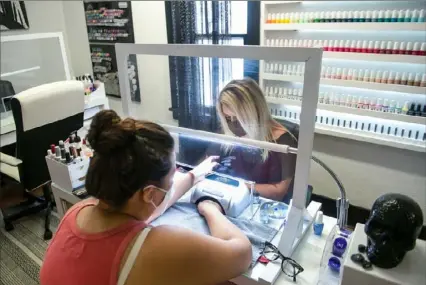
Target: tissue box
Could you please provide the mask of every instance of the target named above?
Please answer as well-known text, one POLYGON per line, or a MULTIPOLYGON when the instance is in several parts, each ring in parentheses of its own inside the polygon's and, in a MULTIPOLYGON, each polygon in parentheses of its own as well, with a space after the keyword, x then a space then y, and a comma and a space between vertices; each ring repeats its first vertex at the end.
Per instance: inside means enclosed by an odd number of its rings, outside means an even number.
POLYGON ((45 158, 49 171, 52 182, 67 191, 72 192, 72 190, 82 187, 85 183, 85 178, 89 167, 90 159, 88 158, 83 158, 83 160, 74 163, 66 164, 60 162, 50 157, 46 156, 45 158))

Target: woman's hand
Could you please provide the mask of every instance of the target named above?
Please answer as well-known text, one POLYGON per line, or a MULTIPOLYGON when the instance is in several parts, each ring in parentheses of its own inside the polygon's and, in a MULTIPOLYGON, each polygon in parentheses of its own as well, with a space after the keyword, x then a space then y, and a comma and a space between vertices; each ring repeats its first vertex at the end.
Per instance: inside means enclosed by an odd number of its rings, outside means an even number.
POLYGON ((220 157, 218 156, 210 156, 192 170, 190 171, 194 176, 194 184, 198 182, 203 179, 204 179, 205 176, 211 172, 212 172, 213 168, 219 164, 214 160, 216 160, 220 157))
POLYGON ((201 202, 200 202, 197 207, 200 214, 201 215, 205 217, 207 214, 218 212, 223 214, 222 211, 221 207, 215 202, 210 200, 206 200, 201 202))

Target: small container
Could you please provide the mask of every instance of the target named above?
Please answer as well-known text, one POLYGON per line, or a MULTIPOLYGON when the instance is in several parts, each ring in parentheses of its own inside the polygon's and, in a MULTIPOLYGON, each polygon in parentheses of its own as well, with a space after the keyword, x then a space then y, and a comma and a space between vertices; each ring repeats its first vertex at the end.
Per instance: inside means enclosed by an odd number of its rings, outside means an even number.
POLYGON ((331 75, 331 79, 336 79, 337 76, 336 71, 336 67, 332 67, 331 75))
POLYGON ((374 46, 373 53, 380 53, 380 43, 379 41, 375 41, 374 46))
POLYGON ((351 44, 350 46, 351 41, 350 40, 346 40, 342 51, 346 52, 350 52, 350 48, 351 44))
POLYGON ((395 73, 394 71, 390 71, 389 76, 387 82, 387 84, 395 84, 395 73))
POLYGON ((343 11, 342 14, 342 22, 348 22, 348 12, 347 11, 343 11))
POLYGON ((337 80, 341 80, 342 78, 342 69, 341 68, 337 68, 336 71, 336 78, 337 80))
POLYGON ((358 79, 356 80, 360 81, 363 81, 364 77, 364 72, 361 68, 361 70, 359 70, 358 75, 358 79))
POLYGON ((381 41, 381 43, 379 51, 380 54, 385 54, 386 52, 386 43, 385 41, 381 41))
POLYGON ((357 103, 358 99, 357 96, 353 96, 352 98, 351 107, 353 108, 357 108, 357 103))
POLYGON ((378 98, 377 101, 376 107, 376 111, 382 111, 383 103, 383 102, 382 98, 378 98))
POLYGON ((276 63, 274 65, 273 73, 278 73, 279 71, 279 65, 280 64, 276 63))
POLYGON ((382 71, 378 70, 380 71, 377 71, 375 79, 375 83, 381 83, 382 73, 382 71))
POLYGON ((368 82, 370 81, 370 74, 368 69, 367 68, 364 72, 364 74, 363 81, 368 82))
POLYGON ((363 109, 363 99, 361 95, 358 99, 357 108, 359 109, 363 109))
POLYGON ((386 50, 386 54, 392 54, 393 44, 393 42, 392 41, 388 41, 387 43, 386 50))
POLYGON ((392 13, 391 23, 392 22, 397 22, 398 20, 398 12, 397 10, 393 10, 392 13))
POLYGON ((368 45, 368 43, 365 39, 362 43, 362 48, 361 52, 363 53, 367 53, 368 45))
POLYGON ((352 76, 352 80, 359 80, 358 75, 358 70, 357 69, 353 69, 352 76))
POLYGON ((402 112, 402 108, 399 101, 396 102, 395 113, 397 114, 401 114, 402 112))
POLYGON ((377 22, 378 20, 378 11, 377 10, 373 10, 372 15, 372 22, 377 22))
POLYGON ((389 76, 389 72, 388 71, 384 71, 382 75, 381 82, 379 83, 383 83, 386 84, 388 80, 389 76))
POLYGON ((353 71, 354 70, 350 69, 349 68, 347 76, 347 80, 353 80, 353 71))
POLYGON ((395 80, 394 84, 396 84, 400 85, 401 83, 401 74, 400 72, 396 72, 395 79, 395 80))
POLYGON ((359 15, 360 19, 359 17, 359 22, 365 22, 366 18, 366 16, 365 11, 360 11, 359 15))
POLYGON ((407 114, 409 110, 409 102, 407 101, 406 100, 402 109, 402 114, 407 115, 407 114))
POLYGON ((412 54, 413 52, 413 44, 412 42, 408 42, 406 47, 405 54, 412 54))
POLYGON ((299 21, 300 17, 299 19, 299 14, 297 11, 295 14, 294 12, 294 16, 293 20, 294 18, 294 23, 299 23, 299 21))
POLYGON ((284 44, 283 42, 284 47, 288 47, 289 45, 289 40, 288 39, 284 39, 284 44))
POLYGON ((364 97, 363 105, 363 109, 369 109, 370 107, 370 101, 368 97, 364 97))
POLYGON ((390 104, 389 105, 389 112, 391 113, 395 113, 396 106, 396 102, 395 100, 391 100, 390 104))
POLYGON ((426 56, 426 44, 424 41, 421 45, 420 51, 419 55, 422 56, 426 56))
POLYGON ((357 53, 361 53, 362 51, 362 42, 363 41, 359 40, 358 39, 356 47, 356 51, 357 53))
POLYGON ((404 22, 404 19, 405 15, 404 10, 400 10, 398 14, 398 22, 404 22))
POLYGON ((415 42, 413 46, 413 49, 411 54, 414 55, 421 55, 421 46, 419 42, 415 42))
POLYGON ((405 71, 402 75, 401 81, 401 85, 407 85, 408 83, 408 76, 406 72, 405 71))
POLYGON ((336 22, 343 22, 342 13, 339 11, 337 11, 336 16, 336 22))
POLYGON ((385 22, 391 22, 392 14, 391 10, 386 10, 385 15, 385 22))
MULTIPOLYGON (((347 80, 348 78, 347 79, 348 75, 348 71, 347 68, 343 68, 342 70, 342 74, 341 79, 343 80, 347 80)), ((420 85, 420 82, 419 83, 420 85)))
POLYGON ((422 78, 420 73, 416 73, 414 81, 414 86, 420 86, 421 84, 422 78))
POLYGON ((326 12, 325 13, 325 17, 324 22, 331 22, 331 13, 332 12, 328 11, 326 12))
POLYGON ((330 104, 330 97, 328 93, 329 92, 325 92, 324 97, 324 103, 326 104, 330 104))
POLYGON ((329 44, 328 40, 324 40, 323 43, 323 49, 324 51, 328 51, 329 49, 329 44))
POLYGON ((325 13, 323 10, 321 13, 320 11, 319 22, 325 22, 325 13))
POLYGON ((360 22, 360 16, 358 11, 354 11, 353 23, 354 22, 360 22))
POLYGON ((402 42, 400 43, 399 52, 397 53, 401 54, 405 54, 406 50, 406 42, 402 42))
POLYGON ((330 22, 336 22, 337 21, 336 16, 337 18, 336 13, 337 12, 333 11, 331 13, 331 17, 330 22))
POLYGON ((417 10, 413 10, 412 14, 411 15, 411 22, 418 22, 419 11, 417 10))
POLYGON ((369 41, 368 44, 367 53, 374 53, 374 43, 373 41, 369 41))
POLYGON ((346 99, 344 94, 342 94, 339 96, 340 100, 339 99, 340 104, 338 105, 342 106, 345 106, 346 99))
POLYGON ((271 46, 271 40, 270 39, 266 39, 266 46, 271 46))
POLYGON ((404 22, 411 22, 411 11, 407 9, 405 12, 405 15, 404 22))
POLYGON ((347 22, 354 22, 354 13, 351 11, 349 11, 348 14, 347 22))
POLYGON ((422 77, 420 85, 420 87, 426 87, 426 74, 423 74, 422 77))
POLYGON ((346 99, 345 106, 347 107, 351 107, 352 97, 351 95, 348 95, 346 99))
POLYGON ((365 22, 372 22, 372 11, 369 10, 365 12, 365 22))
POLYGON ((383 112, 388 112, 389 108, 389 101, 388 99, 384 99, 382 109, 383 112))
POLYGON ((320 92, 319 95, 318 99, 318 103, 323 104, 324 102, 324 92, 320 92))
POLYGON ((414 84, 414 77, 413 73, 409 73, 408 76, 407 85, 409 86, 413 86, 414 84))
POLYGON ((272 23, 272 14, 270 13, 268 13, 266 23, 269 23, 267 24, 272 23))
POLYGON ((376 105, 377 99, 375 98, 373 98, 370 100, 369 109, 374 111, 376 109, 376 105))
POLYGON ((399 52, 399 42, 394 42, 392 50, 392 54, 398 54, 399 52))
POLYGON ((376 21, 380 22, 384 22, 385 20, 385 12, 384 10, 380 10, 378 14, 378 20, 376 21))
POLYGON ((326 72, 326 77, 327 79, 331 79, 332 75, 332 68, 331 67, 327 67, 326 72))

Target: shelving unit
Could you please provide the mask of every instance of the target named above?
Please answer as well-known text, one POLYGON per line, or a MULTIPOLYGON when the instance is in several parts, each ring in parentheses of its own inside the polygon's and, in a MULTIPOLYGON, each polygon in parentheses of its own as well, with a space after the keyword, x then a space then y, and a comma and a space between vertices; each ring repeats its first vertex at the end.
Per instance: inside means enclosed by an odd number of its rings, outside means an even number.
MULTIPOLYGON (((396 92, 404 93, 421 94, 426 95, 426 87, 409 86, 405 85, 387 84, 360 81, 350 80, 321 79, 320 84, 324 85, 328 85, 344 87, 348 87, 364 89, 376 90, 396 92)), ((273 74, 263 73, 263 79, 270 80, 290 82, 303 83, 303 77, 299 76, 290 76, 277 74, 273 74)))
MULTIPOLYGON (((352 108, 343 106, 327 104, 318 104, 318 110, 325 110, 335 112, 357 115, 362 116, 372 117, 389 120, 418 124, 426 125, 426 117, 416 116, 411 116, 393 113, 376 111, 364 109, 352 108)), ((294 106, 301 107, 301 101, 284 99, 279 98, 267 97, 267 102, 269 103, 281 105, 282 104, 288 106, 294 106)))
MULTIPOLYGON (((321 4, 304 1, 268 1, 261 4, 261 45, 265 46, 268 39, 275 47, 278 40, 292 40, 313 40, 355 41, 380 42, 423 42, 426 37, 426 23, 416 22, 337 22, 299 23, 266 23, 268 13, 279 14, 281 20, 284 13, 291 15, 313 13, 324 11, 356 11, 363 10, 367 11, 392 10, 419 10, 425 8, 417 1, 396 2, 390 1, 384 1, 379 3, 365 2, 326 1, 321 4), (271 42, 275 39, 275 45, 271 42)), ((321 134, 421 152, 426 152, 426 117, 414 116, 347 107, 342 105, 324 104, 318 104, 318 114, 326 113, 335 118, 349 118, 355 122, 361 122, 389 126, 399 135, 393 135, 388 133, 368 131, 355 128, 342 127, 337 124, 316 123, 316 132, 321 134), (401 135, 401 129, 407 130, 405 134, 401 135), (408 131, 417 135, 407 136, 408 131)), ((426 105, 426 87, 379 83, 353 80, 342 80, 322 78, 320 82, 320 92, 333 92, 341 97, 350 95, 365 98, 378 98, 394 100, 400 103, 408 102, 417 104, 426 105)), ((385 70, 402 73, 407 72, 418 73, 426 69, 426 57, 417 55, 340 52, 324 51, 323 56, 325 66, 332 66, 368 70, 385 70)), ((260 61, 260 84, 265 91, 267 87, 277 89, 285 88, 296 89, 303 88, 303 76, 275 74, 265 71, 266 63, 260 61)), ((288 107, 300 111, 301 101, 281 98, 267 97, 268 103, 279 113, 288 107)), ((283 119, 297 121, 294 117, 277 117, 283 119)))
POLYGON ((425 23, 389 23, 391 22, 383 23, 347 23, 340 22, 336 23, 312 23, 290 24, 264 24, 264 31, 287 31, 310 30, 319 30, 317 31, 325 30, 325 31, 329 30, 333 31, 338 30, 353 30, 357 31, 361 30, 376 31, 425 31, 425 23))

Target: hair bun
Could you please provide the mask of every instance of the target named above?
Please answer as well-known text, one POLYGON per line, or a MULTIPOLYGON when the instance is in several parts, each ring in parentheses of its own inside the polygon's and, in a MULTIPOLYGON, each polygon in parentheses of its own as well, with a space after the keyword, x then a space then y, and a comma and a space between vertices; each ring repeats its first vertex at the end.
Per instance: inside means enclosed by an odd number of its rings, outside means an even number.
POLYGON ((127 119, 122 121, 115 111, 111 110, 103 110, 95 115, 93 119, 88 133, 87 138, 92 148, 99 153, 108 153, 112 151, 125 146, 131 140, 135 140, 135 122, 131 119, 127 119))

